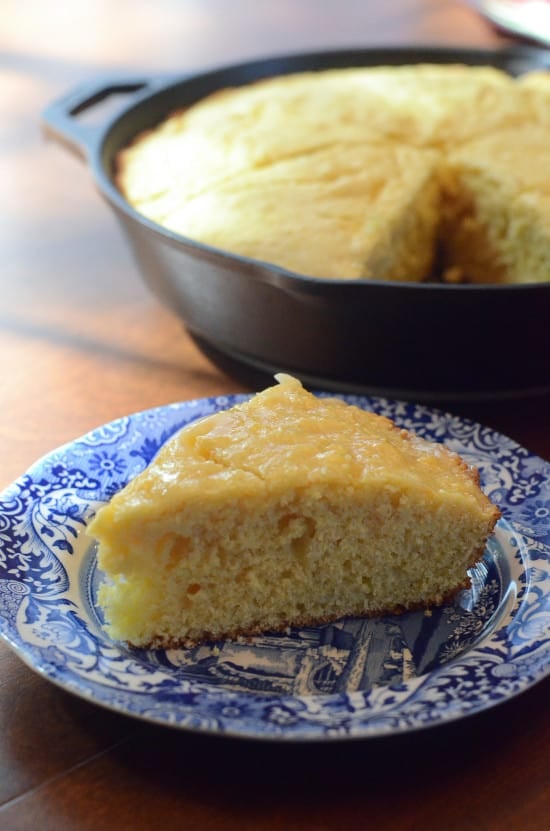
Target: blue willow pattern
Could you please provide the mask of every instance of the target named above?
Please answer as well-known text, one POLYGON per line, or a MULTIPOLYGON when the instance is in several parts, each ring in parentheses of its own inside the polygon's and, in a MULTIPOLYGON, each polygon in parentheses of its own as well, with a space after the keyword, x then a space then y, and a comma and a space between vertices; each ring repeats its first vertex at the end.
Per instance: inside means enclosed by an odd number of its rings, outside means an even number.
POLYGON ((508 439, 482 426, 427 407, 383 399, 343 396, 347 402, 384 414, 428 439, 443 442, 479 468, 484 489, 504 514, 481 562, 472 571, 472 587, 443 608, 370 620, 346 619, 322 626, 181 650, 134 650, 106 638, 95 599, 101 576, 97 571, 93 541, 86 537, 86 523, 96 509, 149 463, 163 443, 186 423, 237 403, 244 396, 228 396, 176 404, 117 420, 52 453, 40 461, 0 496, 0 631, 19 655, 36 670, 82 697, 127 714, 191 730, 290 739, 383 735, 447 721, 481 710, 518 693, 546 675, 550 666, 550 465, 508 439))

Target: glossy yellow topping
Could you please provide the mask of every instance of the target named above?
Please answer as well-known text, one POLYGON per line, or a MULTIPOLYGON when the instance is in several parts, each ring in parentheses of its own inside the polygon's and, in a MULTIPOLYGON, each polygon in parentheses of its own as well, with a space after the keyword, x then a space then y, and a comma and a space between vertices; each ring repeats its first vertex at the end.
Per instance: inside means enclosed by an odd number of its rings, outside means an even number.
MULTIPOLYGON (((317 398, 303 388, 298 380, 281 374, 278 385, 267 389, 246 403, 191 424, 163 447, 150 467, 129 484, 124 494, 124 509, 129 512, 134 504, 142 519, 150 509, 154 516, 160 510, 164 516, 186 509, 196 500, 203 505, 210 499, 234 497, 307 487, 311 491, 317 485, 329 485, 334 488, 356 489, 395 485, 400 487, 423 488, 429 493, 446 490, 460 493, 461 497, 482 501, 475 479, 457 456, 406 431, 397 429, 389 419, 347 404, 336 398, 317 398)), ((116 495, 109 508, 116 512, 116 495)))

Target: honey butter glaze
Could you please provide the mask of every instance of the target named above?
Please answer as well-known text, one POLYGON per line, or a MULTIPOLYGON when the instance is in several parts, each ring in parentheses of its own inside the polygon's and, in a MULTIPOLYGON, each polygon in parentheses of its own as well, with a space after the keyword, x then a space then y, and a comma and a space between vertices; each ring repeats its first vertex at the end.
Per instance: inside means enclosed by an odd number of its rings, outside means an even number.
MULTIPOLYGON (((142 513, 144 509, 144 498, 150 497, 151 510, 158 510, 157 498, 163 499, 163 514, 179 510, 181 499, 196 497, 202 502, 222 488, 229 494, 231 488, 273 491, 321 483, 351 489, 382 481, 390 487, 393 480, 401 489, 407 481, 413 487, 423 487, 430 491, 446 490, 456 491, 457 497, 483 504, 475 475, 464 475, 468 468, 448 451, 396 427, 389 419, 359 409, 335 398, 315 399, 315 406, 311 405, 311 395, 305 391, 299 381, 286 375, 277 375, 285 393, 278 386, 268 389, 245 405, 206 418, 180 432, 176 440, 167 443, 157 456, 155 464, 147 469, 140 479, 136 507, 142 513), (458 461, 458 466, 449 466, 450 457, 458 461), (183 478, 181 459, 185 457, 185 475, 183 478)), ((128 488, 128 497, 132 491, 131 483, 128 488)))

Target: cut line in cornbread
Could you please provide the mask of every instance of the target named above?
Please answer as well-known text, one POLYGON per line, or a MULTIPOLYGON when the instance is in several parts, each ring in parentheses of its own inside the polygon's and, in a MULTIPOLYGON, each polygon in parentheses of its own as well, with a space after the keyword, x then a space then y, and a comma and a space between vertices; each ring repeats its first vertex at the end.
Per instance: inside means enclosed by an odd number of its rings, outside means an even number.
POLYGON ((443 603, 468 583, 467 571, 480 557, 500 513, 479 488, 479 474, 449 450, 396 427, 390 420, 335 399, 315 397, 290 376, 279 375, 278 383, 242 404, 192 423, 168 441, 148 468, 103 506, 89 525, 89 533, 98 539, 98 563, 105 579, 98 595, 110 636, 137 646, 169 647, 323 622, 350 615, 377 615, 443 603))

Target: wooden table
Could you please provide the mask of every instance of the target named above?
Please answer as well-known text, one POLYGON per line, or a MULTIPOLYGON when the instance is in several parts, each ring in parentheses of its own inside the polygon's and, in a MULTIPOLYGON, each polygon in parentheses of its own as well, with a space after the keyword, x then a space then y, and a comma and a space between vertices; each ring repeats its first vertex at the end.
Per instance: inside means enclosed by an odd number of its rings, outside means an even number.
MULTIPOLYGON (((90 3, 1 0, 0 181, 2 187, 0 345, 0 489, 7 485, 43 453, 121 415, 173 401, 244 389, 202 357, 177 320, 145 290, 111 215, 94 190, 86 168, 39 136, 39 114, 46 104, 79 83, 103 73, 135 73, 199 69, 248 58, 313 48, 420 43, 496 46, 504 42, 467 5, 449 0, 338 0, 280 0, 270 3, 253 0, 124 0, 90 3)), ((155 727, 97 708, 53 686, 28 669, 2 642, 0 650, 0 829, 11 831, 36 827, 46 831, 165 828, 260 829, 434 828, 539 831, 547 826, 550 806, 548 684, 540 684, 518 698, 488 712, 445 727, 388 739, 315 746, 288 746, 215 739, 155 727)), ((550 404, 547 400, 462 407, 463 412, 506 433, 540 455, 550 459, 550 404)))

